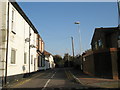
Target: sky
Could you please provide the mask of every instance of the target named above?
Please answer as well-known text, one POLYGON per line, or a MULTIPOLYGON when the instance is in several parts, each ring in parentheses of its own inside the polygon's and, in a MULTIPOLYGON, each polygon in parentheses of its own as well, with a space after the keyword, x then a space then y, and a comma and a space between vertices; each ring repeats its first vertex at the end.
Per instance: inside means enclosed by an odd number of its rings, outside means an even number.
POLYGON ((70 53, 68 54, 72 55, 72 46, 71 37, 73 37, 74 41, 74 49, 75 55, 80 54, 80 52, 83 52, 91 48, 91 44, 90 46, 91 41, 95 28, 106 27, 114 27, 118 26, 118 10, 117 3, 115 2, 17 2, 31 21, 38 31, 45 43, 45 50, 46 50, 52 54, 54 55, 58 54, 62 56, 66 53, 70 53), (78 25, 73 23, 77 21, 81 22, 80 23, 80 32, 79 34, 78 25), (80 51, 80 44, 82 48, 82 51, 80 51), (80 41, 80 36, 81 38, 81 44, 80 41))

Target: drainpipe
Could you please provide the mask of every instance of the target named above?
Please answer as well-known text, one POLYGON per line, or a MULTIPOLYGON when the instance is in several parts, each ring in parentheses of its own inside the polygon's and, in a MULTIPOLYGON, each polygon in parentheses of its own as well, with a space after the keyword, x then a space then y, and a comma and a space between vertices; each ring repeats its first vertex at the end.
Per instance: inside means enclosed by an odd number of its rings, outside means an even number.
POLYGON ((7 19, 7 39, 6 52, 6 59, 5 72, 5 86, 7 83, 7 70, 8 58, 8 49, 9 37, 9 3, 8 1, 8 6, 7 19))
POLYGON ((30 75, 30 37, 31 35, 30 30, 30 26, 29 29, 29 77, 30 75))
POLYGON ((117 0, 117 4, 118 12, 118 26, 120 30, 120 1, 118 0, 117 0))

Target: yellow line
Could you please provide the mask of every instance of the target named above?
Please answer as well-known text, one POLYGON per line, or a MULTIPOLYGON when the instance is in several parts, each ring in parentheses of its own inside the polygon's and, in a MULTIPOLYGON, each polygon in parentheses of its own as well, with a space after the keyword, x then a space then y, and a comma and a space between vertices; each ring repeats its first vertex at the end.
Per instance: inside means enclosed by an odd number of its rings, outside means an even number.
POLYGON ((31 80, 44 74, 46 73, 40 73, 42 74, 32 77, 29 79, 22 81, 16 85, 12 87, 14 88, 19 86, 30 81, 31 80))
POLYGON ((66 70, 65 73, 68 79, 70 80, 70 76, 68 72, 66 70))

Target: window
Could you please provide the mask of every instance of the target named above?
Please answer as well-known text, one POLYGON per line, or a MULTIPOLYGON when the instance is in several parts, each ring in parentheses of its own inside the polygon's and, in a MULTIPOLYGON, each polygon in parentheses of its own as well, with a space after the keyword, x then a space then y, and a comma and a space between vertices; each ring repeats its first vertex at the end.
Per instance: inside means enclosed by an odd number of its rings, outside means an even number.
POLYGON ((85 57, 84 59, 83 57, 83 61, 86 61, 85 57))
POLYGON ((33 55, 31 55, 31 64, 33 64, 33 55))
POLYGON ((35 34, 33 34, 33 43, 35 43, 35 34))
POLYGON ((26 64, 27 58, 27 53, 24 53, 24 64, 26 64))
POLYGON ((98 40, 98 44, 100 48, 102 45, 102 41, 100 40, 98 40))
POLYGON ((95 49, 98 49, 97 40, 95 43, 95 49))
POLYGON ((44 67, 45 65, 45 61, 43 57, 41 59, 41 67, 44 67))
POLYGON ((120 48, 120 35, 118 35, 118 42, 117 40, 118 44, 118 48, 120 48))
POLYGON ((15 22, 15 12, 13 8, 12 12, 12 16, 11 23, 11 29, 12 33, 16 34, 15 31, 14 24, 15 26, 14 22, 15 24, 14 20, 15 22))
POLYGON ((12 49, 11 52, 11 64, 15 64, 16 57, 16 53, 15 49, 12 49))
POLYGON ((120 40, 120 34, 118 37, 118 40, 120 40))
POLYGON ((42 66, 41 65, 41 56, 38 56, 38 67, 42 66))

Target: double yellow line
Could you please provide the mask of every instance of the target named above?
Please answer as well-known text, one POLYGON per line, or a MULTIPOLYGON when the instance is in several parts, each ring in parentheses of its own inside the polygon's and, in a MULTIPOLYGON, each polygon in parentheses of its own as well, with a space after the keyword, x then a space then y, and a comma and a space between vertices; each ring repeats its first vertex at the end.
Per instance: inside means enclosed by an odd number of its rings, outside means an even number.
POLYGON ((65 69, 65 73, 68 79, 69 80, 73 80, 73 79, 72 75, 70 71, 66 71, 65 69))
POLYGON ((23 85, 23 84, 28 82, 33 79, 37 77, 39 77, 45 74, 46 73, 41 73, 41 74, 31 77, 25 80, 19 82, 19 83, 12 87, 12 88, 16 88, 21 85, 23 85))

